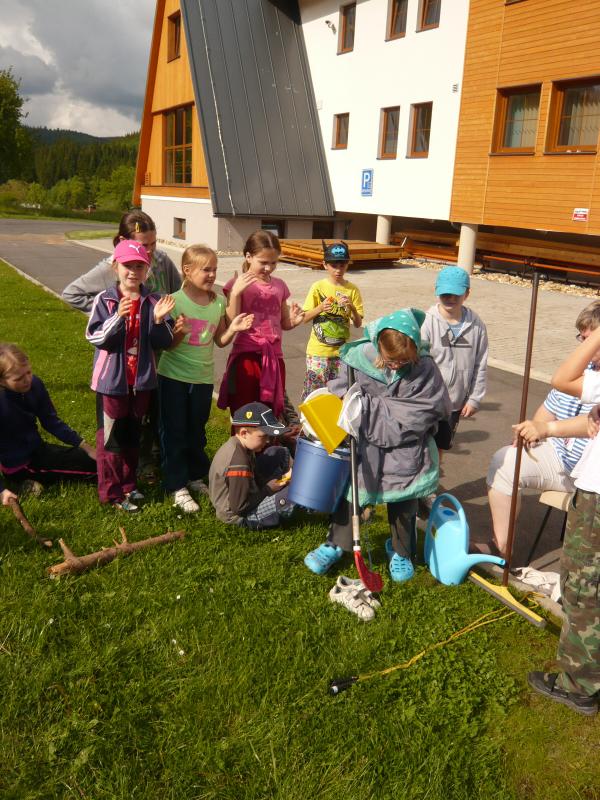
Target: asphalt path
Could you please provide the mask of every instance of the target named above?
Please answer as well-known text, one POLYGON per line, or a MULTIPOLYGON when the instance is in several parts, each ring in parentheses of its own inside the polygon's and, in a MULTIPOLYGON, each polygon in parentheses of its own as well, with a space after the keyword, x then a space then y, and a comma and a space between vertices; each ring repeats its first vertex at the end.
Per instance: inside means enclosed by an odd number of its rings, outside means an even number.
MULTIPOLYGON (((490 532, 485 479, 490 458, 497 448, 509 443, 512 423, 518 419, 522 382, 520 375, 491 368, 488 372, 488 390, 480 411, 474 418, 461 421, 453 450, 445 455, 441 482, 443 489, 456 495, 465 508, 473 541, 486 541, 490 532)), ((96 229, 111 229, 109 224, 51 221, 0 219, 0 257, 25 274, 58 294, 73 279, 88 270, 106 256, 106 252, 82 246, 65 238, 64 233, 71 230, 96 229)), ((295 403, 300 396, 304 372, 304 356, 308 330, 303 326, 283 335, 289 395, 295 403)), ((545 508, 537 502, 538 494, 526 494, 523 499, 514 554, 514 565, 522 564, 541 521, 545 508)), ((556 569, 555 552, 560 546, 560 529, 563 515, 553 511, 537 553, 542 558, 535 565, 541 568, 556 569)), ((547 384, 532 379, 529 386, 528 416, 532 414, 550 389, 547 384)), ((227 352, 216 350, 217 387, 223 371, 227 352)), ((377 270, 373 270, 373 282, 377 281, 377 270)), ((85 323, 82 315, 82 336, 85 323)))

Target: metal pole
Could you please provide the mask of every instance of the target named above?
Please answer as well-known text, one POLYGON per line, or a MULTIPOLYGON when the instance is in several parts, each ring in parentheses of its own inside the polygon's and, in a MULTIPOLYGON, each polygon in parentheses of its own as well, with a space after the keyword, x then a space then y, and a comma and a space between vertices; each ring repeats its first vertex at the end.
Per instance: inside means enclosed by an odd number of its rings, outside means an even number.
MULTIPOLYGON (((533 276, 526 355, 524 370, 519 422, 525 421, 526 415, 530 372, 537 305, 539 282, 539 272, 534 268, 533 276)), ((512 556, 518 495, 520 470, 523 444, 523 439, 518 437, 517 447, 509 521, 508 536, 505 557, 506 562, 503 573, 502 585, 506 587, 508 583, 512 556)))

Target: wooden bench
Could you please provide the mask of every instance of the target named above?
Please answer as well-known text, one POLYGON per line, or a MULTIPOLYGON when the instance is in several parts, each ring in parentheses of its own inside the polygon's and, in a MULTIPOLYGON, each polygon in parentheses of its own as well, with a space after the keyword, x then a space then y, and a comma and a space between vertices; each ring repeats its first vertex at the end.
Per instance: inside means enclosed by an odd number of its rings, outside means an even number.
POLYGON ((564 539, 566 526, 567 514, 573 495, 572 493, 550 490, 542 493, 539 498, 539 502, 547 506, 543 519, 526 561, 526 564, 530 564, 534 553, 538 545, 551 513, 555 509, 563 512, 564 516, 561 531, 561 543, 564 539))

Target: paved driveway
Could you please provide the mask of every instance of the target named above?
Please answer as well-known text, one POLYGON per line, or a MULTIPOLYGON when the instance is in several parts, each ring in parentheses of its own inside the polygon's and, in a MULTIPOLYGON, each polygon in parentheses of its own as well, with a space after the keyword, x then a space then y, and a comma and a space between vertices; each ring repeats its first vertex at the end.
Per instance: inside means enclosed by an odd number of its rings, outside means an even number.
POLYGON ((49 220, 26 220, 0 219, 0 257, 59 294, 62 290, 74 277, 88 270, 107 254, 102 252, 82 247, 66 239, 64 235, 66 231, 89 229, 109 230, 113 225, 105 223, 69 222, 49 220))

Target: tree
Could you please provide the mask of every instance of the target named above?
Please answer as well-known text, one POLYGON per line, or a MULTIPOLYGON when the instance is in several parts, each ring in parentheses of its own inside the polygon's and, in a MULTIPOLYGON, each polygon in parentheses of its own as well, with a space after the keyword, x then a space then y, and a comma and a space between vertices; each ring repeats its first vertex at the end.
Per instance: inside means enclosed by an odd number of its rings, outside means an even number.
POLYGON ((29 184, 26 196, 26 202, 36 206, 42 206, 46 204, 47 198, 47 191, 38 183, 34 183, 29 184))
POLYGON ((70 210, 84 208, 87 204, 87 190, 84 181, 76 175, 68 180, 60 180, 52 187, 48 193, 49 202, 53 205, 70 210))
POLYGON ((22 108, 24 101, 19 92, 19 81, 13 76, 12 68, 7 69, 0 69, 0 184, 14 177, 20 177, 20 171, 30 144, 29 137, 21 124, 21 120, 25 117, 22 108))
POLYGON ((135 174, 135 168, 131 166, 122 165, 113 170, 109 179, 101 181, 96 201, 98 206, 102 208, 118 211, 122 211, 130 208, 135 174))

